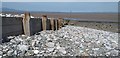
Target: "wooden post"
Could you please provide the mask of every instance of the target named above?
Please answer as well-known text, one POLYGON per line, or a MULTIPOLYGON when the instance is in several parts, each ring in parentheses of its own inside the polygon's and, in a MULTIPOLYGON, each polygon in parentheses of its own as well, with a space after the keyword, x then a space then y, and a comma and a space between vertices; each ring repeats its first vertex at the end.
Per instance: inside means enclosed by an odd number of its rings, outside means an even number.
POLYGON ((30 36, 30 27, 29 23, 30 19, 30 13, 25 13, 23 18, 23 22, 22 20, 23 24, 24 34, 28 36, 30 36))
POLYGON ((50 21, 52 31, 53 29, 54 31, 54 18, 51 18, 50 21))
POLYGON ((61 22, 63 27, 64 25, 64 19, 62 17, 62 21, 61 22))
POLYGON ((57 31, 58 29, 58 27, 57 24, 58 26, 57 21, 59 20, 55 19, 55 25, 57 31))
POLYGON ((43 31, 46 30, 46 25, 47 17, 48 16, 44 15, 42 17, 42 25, 43 31))
POLYGON ((60 29, 61 21, 59 17, 58 20, 58 29, 60 29))
POLYGON ((60 29, 63 25, 63 19, 62 18, 58 18, 58 28, 60 29))

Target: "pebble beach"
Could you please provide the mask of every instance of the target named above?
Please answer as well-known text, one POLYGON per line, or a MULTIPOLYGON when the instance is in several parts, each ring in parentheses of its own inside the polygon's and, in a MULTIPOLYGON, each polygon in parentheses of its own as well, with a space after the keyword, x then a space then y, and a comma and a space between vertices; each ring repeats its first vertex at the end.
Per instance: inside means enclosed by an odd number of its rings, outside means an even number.
POLYGON ((0 44, 0 57, 7 56, 118 56, 119 51, 118 44, 118 33, 106 31, 94 29, 85 27, 81 27, 75 26, 65 25, 67 26, 63 27, 59 30, 54 31, 50 30, 44 31, 39 32, 32 36, 21 35, 17 36, 9 36, 8 39, 10 39, 10 42, 8 42, 0 44))

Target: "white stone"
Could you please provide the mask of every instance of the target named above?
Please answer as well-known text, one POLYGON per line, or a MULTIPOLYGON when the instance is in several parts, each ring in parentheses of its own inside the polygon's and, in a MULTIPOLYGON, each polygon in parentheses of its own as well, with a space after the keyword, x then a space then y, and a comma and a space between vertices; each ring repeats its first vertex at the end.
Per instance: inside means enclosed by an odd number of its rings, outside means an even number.
POLYGON ((62 51, 63 55, 64 54, 68 53, 66 51, 62 51))
POLYGON ((4 52, 0 51, 0 55, 4 54, 2 53, 4 52))
POLYGON ((75 41, 75 44, 79 44, 79 42, 77 41, 75 41))
POLYGON ((60 47, 59 50, 61 52, 64 54, 66 54, 67 53, 64 47, 60 47))
POLYGON ((70 41, 73 41, 71 38, 70 41))
POLYGON ((40 40, 43 38, 39 37, 37 38, 40 40))
POLYGON ((23 38, 25 35, 22 35, 23 38))
POLYGON ((47 41, 52 40, 51 38, 47 38, 47 41))
POLYGON ((27 39, 28 39, 32 38, 28 36, 27 39))
POLYGON ((99 48, 94 48, 91 50, 99 50, 99 48))
POLYGON ((13 50, 9 50, 7 53, 8 56, 11 56, 14 51, 13 50))
POLYGON ((13 36, 10 36, 6 38, 11 39, 15 37, 13 36))
POLYGON ((81 53, 85 51, 81 50, 79 52, 81 53))
POLYGON ((32 40, 32 44, 30 45, 34 46, 35 44, 35 40, 32 40))
POLYGON ((82 49, 84 47, 81 43, 80 46, 82 49))
POLYGON ((107 50, 113 49, 109 46, 105 45, 105 48, 109 49, 107 50))
POLYGON ((107 56, 110 55, 110 52, 107 52, 106 54, 107 56))
POLYGON ((17 42, 13 39, 11 39, 10 41, 11 43, 15 43, 17 42))
POLYGON ((89 49, 86 49, 87 52, 89 49))
POLYGON ((84 42, 84 39, 81 39, 81 42, 84 42))
POLYGON ((48 51, 51 52, 55 49, 53 48, 47 48, 48 51))
POLYGON ((56 49, 60 49, 61 48, 58 44, 56 48, 56 49))
POLYGON ((45 46, 50 47, 54 47, 54 43, 53 42, 49 42, 45 44, 47 45, 45 46))
POLYGON ((18 47, 17 48, 22 51, 27 51, 29 47, 26 45, 18 45, 18 47))
POLYGON ((0 56, 0 58, 2 58, 2 56, 0 56))
POLYGON ((38 54, 40 52, 38 50, 34 50, 34 54, 38 54))
POLYGON ((101 42, 99 41, 95 42, 98 44, 101 42))
POLYGON ((39 52, 42 53, 44 53, 44 51, 39 52))
POLYGON ((15 55, 17 55, 17 51, 15 49, 14 54, 15 55))

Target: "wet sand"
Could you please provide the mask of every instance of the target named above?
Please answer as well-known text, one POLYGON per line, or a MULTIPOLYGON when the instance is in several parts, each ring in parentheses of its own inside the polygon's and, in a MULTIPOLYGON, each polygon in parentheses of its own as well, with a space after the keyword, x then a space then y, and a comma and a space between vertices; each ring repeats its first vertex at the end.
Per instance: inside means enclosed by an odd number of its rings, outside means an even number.
POLYGON ((43 14, 48 16, 49 18, 53 18, 51 17, 56 18, 71 18, 83 21, 95 21, 108 22, 118 22, 118 14, 116 13, 32 13, 30 14, 36 17, 41 17, 43 14))
POLYGON ((118 24, 119 23, 113 22, 96 22, 90 21, 92 22, 85 21, 73 20, 69 20, 69 23, 67 20, 67 23, 65 19, 65 23, 69 24, 67 25, 77 26, 90 28, 94 29, 107 31, 111 32, 115 32, 115 33, 119 32, 118 29, 119 31, 118 24))

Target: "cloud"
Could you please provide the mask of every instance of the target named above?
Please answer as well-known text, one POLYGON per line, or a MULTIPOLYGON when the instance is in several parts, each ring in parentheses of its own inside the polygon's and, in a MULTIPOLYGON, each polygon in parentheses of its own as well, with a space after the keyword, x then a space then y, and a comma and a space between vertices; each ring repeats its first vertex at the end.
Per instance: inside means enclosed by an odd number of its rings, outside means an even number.
POLYGON ((116 2, 120 1, 120 0, 2 0, 2 2, 116 2))

